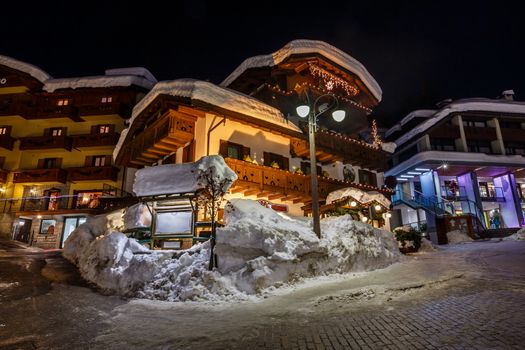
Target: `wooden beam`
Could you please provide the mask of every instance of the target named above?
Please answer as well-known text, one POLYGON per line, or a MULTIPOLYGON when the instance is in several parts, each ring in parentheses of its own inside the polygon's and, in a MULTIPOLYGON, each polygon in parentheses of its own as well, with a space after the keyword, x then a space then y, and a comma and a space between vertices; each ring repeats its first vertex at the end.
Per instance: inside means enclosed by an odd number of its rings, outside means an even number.
POLYGON ((265 197, 269 198, 267 197, 273 192, 268 191, 265 191, 261 192, 257 194, 257 198, 261 198, 265 197))
POLYGON ((244 186, 236 186, 232 188, 230 188, 230 193, 234 194, 235 193, 239 193, 244 191, 248 188, 244 186))
POLYGON ((257 188, 253 189, 251 189, 245 190, 243 194, 245 195, 243 196, 248 196, 253 195, 259 192, 260 190, 257 188))
POLYGON ((273 193, 268 196, 268 199, 271 200, 282 198, 286 196, 282 193, 273 193))

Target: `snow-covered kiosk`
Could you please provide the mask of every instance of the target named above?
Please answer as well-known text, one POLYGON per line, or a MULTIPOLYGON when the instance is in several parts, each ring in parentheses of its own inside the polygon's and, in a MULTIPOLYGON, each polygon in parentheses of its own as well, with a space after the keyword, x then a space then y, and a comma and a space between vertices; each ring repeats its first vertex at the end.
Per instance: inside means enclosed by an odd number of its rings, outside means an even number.
POLYGON ((267 201, 292 215, 307 215, 311 212, 310 171, 307 131, 294 112, 301 99, 301 91, 308 88, 315 97, 328 92, 338 96, 341 108, 347 110, 347 116, 343 123, 337 124, 321 115, 316 140, 319 180, 319 195, 322 205, 329 192, 349 187, 391 195, 391 191, 384 186, 383 172, 387 167, 387 162, 390 152, 380 144, 374 144, 359 140, 358 133, 368 127, 367 116, 381 99, 381 89, 363 65, 346 53, 324 42, 296 39, 272 54, 249 58, 219 85, 197 80, 187 79, 160 82, 135 106, 127 128, 122 133, 114 153, 115 163, 128 167, 128 190, 131 185, 134 169, 165 164, 192 162, 203 156, 220 154, 238 177, 225 198, 247 198, 267 201))
POLYGON ((200 228, 209 228, 208 233, 211 233, 215 218, 203 213, 202 203, 212 200, 220 200, 221 195, 226 192, 237 178, 236 174, 228 167, 221 156, 203 157, 194 163, 170 164, 141 169, 136 172, 133 186, 133 190, 140 203, 126 210, 125 219, 125 225, 128 231, 147 231, 151 234, 150 243, 150 248, 188 249, 195 242, 209 239, 210 235, 204 235, 200 228), (216 198, 207 198, 211 196, 216 196, 216 198), (201 211, 199 216, 199 204, 201 211))

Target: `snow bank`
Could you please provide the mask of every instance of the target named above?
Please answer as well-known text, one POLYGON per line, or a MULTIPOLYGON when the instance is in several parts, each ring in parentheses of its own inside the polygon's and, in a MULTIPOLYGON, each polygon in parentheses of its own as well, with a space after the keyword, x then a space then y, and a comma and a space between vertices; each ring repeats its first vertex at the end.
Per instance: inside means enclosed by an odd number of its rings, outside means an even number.
POLYGON ((459 230, 453 230, 455 231, 451 231, 447 232, 447 236, 448 244, 454 244, 468 242, 472 241, 474 240, 465 233, 459 230))
POLYGON ((206 174, 211 171, 212 180, 218 183, 222 183, 224 193, 228 190, 233 182, 238 178, 235 172, 229 168, 220 155, 214 155, 203 157, 194 163, 170 164, 151 167, 141 169, 136 172, 133 188, 134 193, 138 196, 148 196, 168 194, 191 193, 204 188, 208 185, 206 174))
POLYGON ((515 233, 507 237, 503 238, 503 240, 525 240, 525 228, 521 229, 515 233))
POLYGON ((225 226, 217 230, 216 252, 219 268, 208 271, 210 249, 209 242, 197 245, 188 250, 177 252, 150 252, 146 255, 143 247, 133 240, 118 232, 109 232, 115 227, 101 218, 91 220, 74 231, 66 243, 67 250, 76 249, 74 253, 65 255, 78 265, 83 276, 103 289, 123 295, 132 295, 144 298, 174 301, 197 300, 237 300, 255 297, 266 289, 300 281, 304 278, 335 273, 372 270, 385 267, 399 260, 401 255, 394 237, 390 232, 377 229, 361 222, 353 221, 350 216, 333 217, 322 220, 322 238, 318 239, 312 230, 309 221, 297 220, 260 205, 256 200, 232 199, 226 207, 224 216, 225 226))
POLYGON ((422 237, 421 242, 420 249, 419 247, 418 253, 424 253, 433 252, 437 250, 433 243, 428 239, 424 237, 422 237))
POLYGON ((126 230, 128 230, 136 228, 151 227, 152 214, 148 208, 145 204, 139 203, 125 209, 124 216, 123 214, 124 228, 126 230))
POLYGON ((394 153, 397 146, 394 142, 385 142, 381 143, 381 149, 386 152, 390 153, 394 153))
POLYGON ((329 193, 326 199, 326 203, 330 204, 335 201, 341 200, 345 198, 351 197, 357 201, 363 204, 367 204, 372 202, 376 202, 389 209, 391 202, 384 195, 376 191, 364 191, 360 189, 352 187, 348 187, 341 189, 329 193))

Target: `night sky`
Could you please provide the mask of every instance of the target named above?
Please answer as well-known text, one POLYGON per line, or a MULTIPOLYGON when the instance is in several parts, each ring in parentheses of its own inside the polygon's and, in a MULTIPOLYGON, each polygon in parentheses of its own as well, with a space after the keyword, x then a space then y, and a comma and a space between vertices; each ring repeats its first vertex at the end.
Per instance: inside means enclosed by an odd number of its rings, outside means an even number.
POLYGON ((219 83, 246 58, 275 51, 293 39, 315 39, 325 41, 341 49, 360 61, 376 79, 383 90, 383 100, 370 117, 379 120, 380 126, 389 126, 414 109, 433 108, 437 102, 446 98, 479 97, 496 98, 503 90, 514 89, 518 100, 525 96, 525 28, 523 10, 506 1, 475 2, 417 1, 344 1, 340 3, 327 1, 286 4, 282 1, 246 2, 244 6, 230 5, 224 1, 143 1, 140 6, 128 1, 97 2, 88 0, 79 6, 76 1, 39 1, 34 4, 22 1, 2 5, 0 28, 0 53, 38 66, 55 78, 103 74, 104 69, 131 66, 145 66, 160 80, 194 78, 219 83))

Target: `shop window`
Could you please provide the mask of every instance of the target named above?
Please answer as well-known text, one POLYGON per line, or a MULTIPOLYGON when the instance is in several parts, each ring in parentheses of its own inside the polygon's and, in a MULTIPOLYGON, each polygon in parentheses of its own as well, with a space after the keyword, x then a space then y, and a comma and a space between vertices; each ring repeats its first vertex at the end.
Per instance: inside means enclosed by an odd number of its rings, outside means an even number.
POLYGON ((105 96, 101 98, 101 103, 112 103, 112 97, 110 96, 105 96))
POLYGON ((377 181, 376 174, 370 171, 365 170, 363 169, 359 169, 359 183, 361 184, 365 184, 373 186, 377 186, 377 181))
POLYGON ((222 140, 220 142, 220 148, 219 153, 225 158, 230 158, 242 160, 250 156, 250 148, 239 144, 228 141, 222 140))
POLYGON ((281 155, 269 152, 264 152, 264 165, 267 166, 281 169, 289 171, 289 160, 288 158, 281 155))
POLYGON ((102 190, 93 190, 89 191, 75 191, 74 196, 75 201, 74 206, 77 209, 93 209, 100 208, 101 204, 99 199, 103 194, 102 190))

